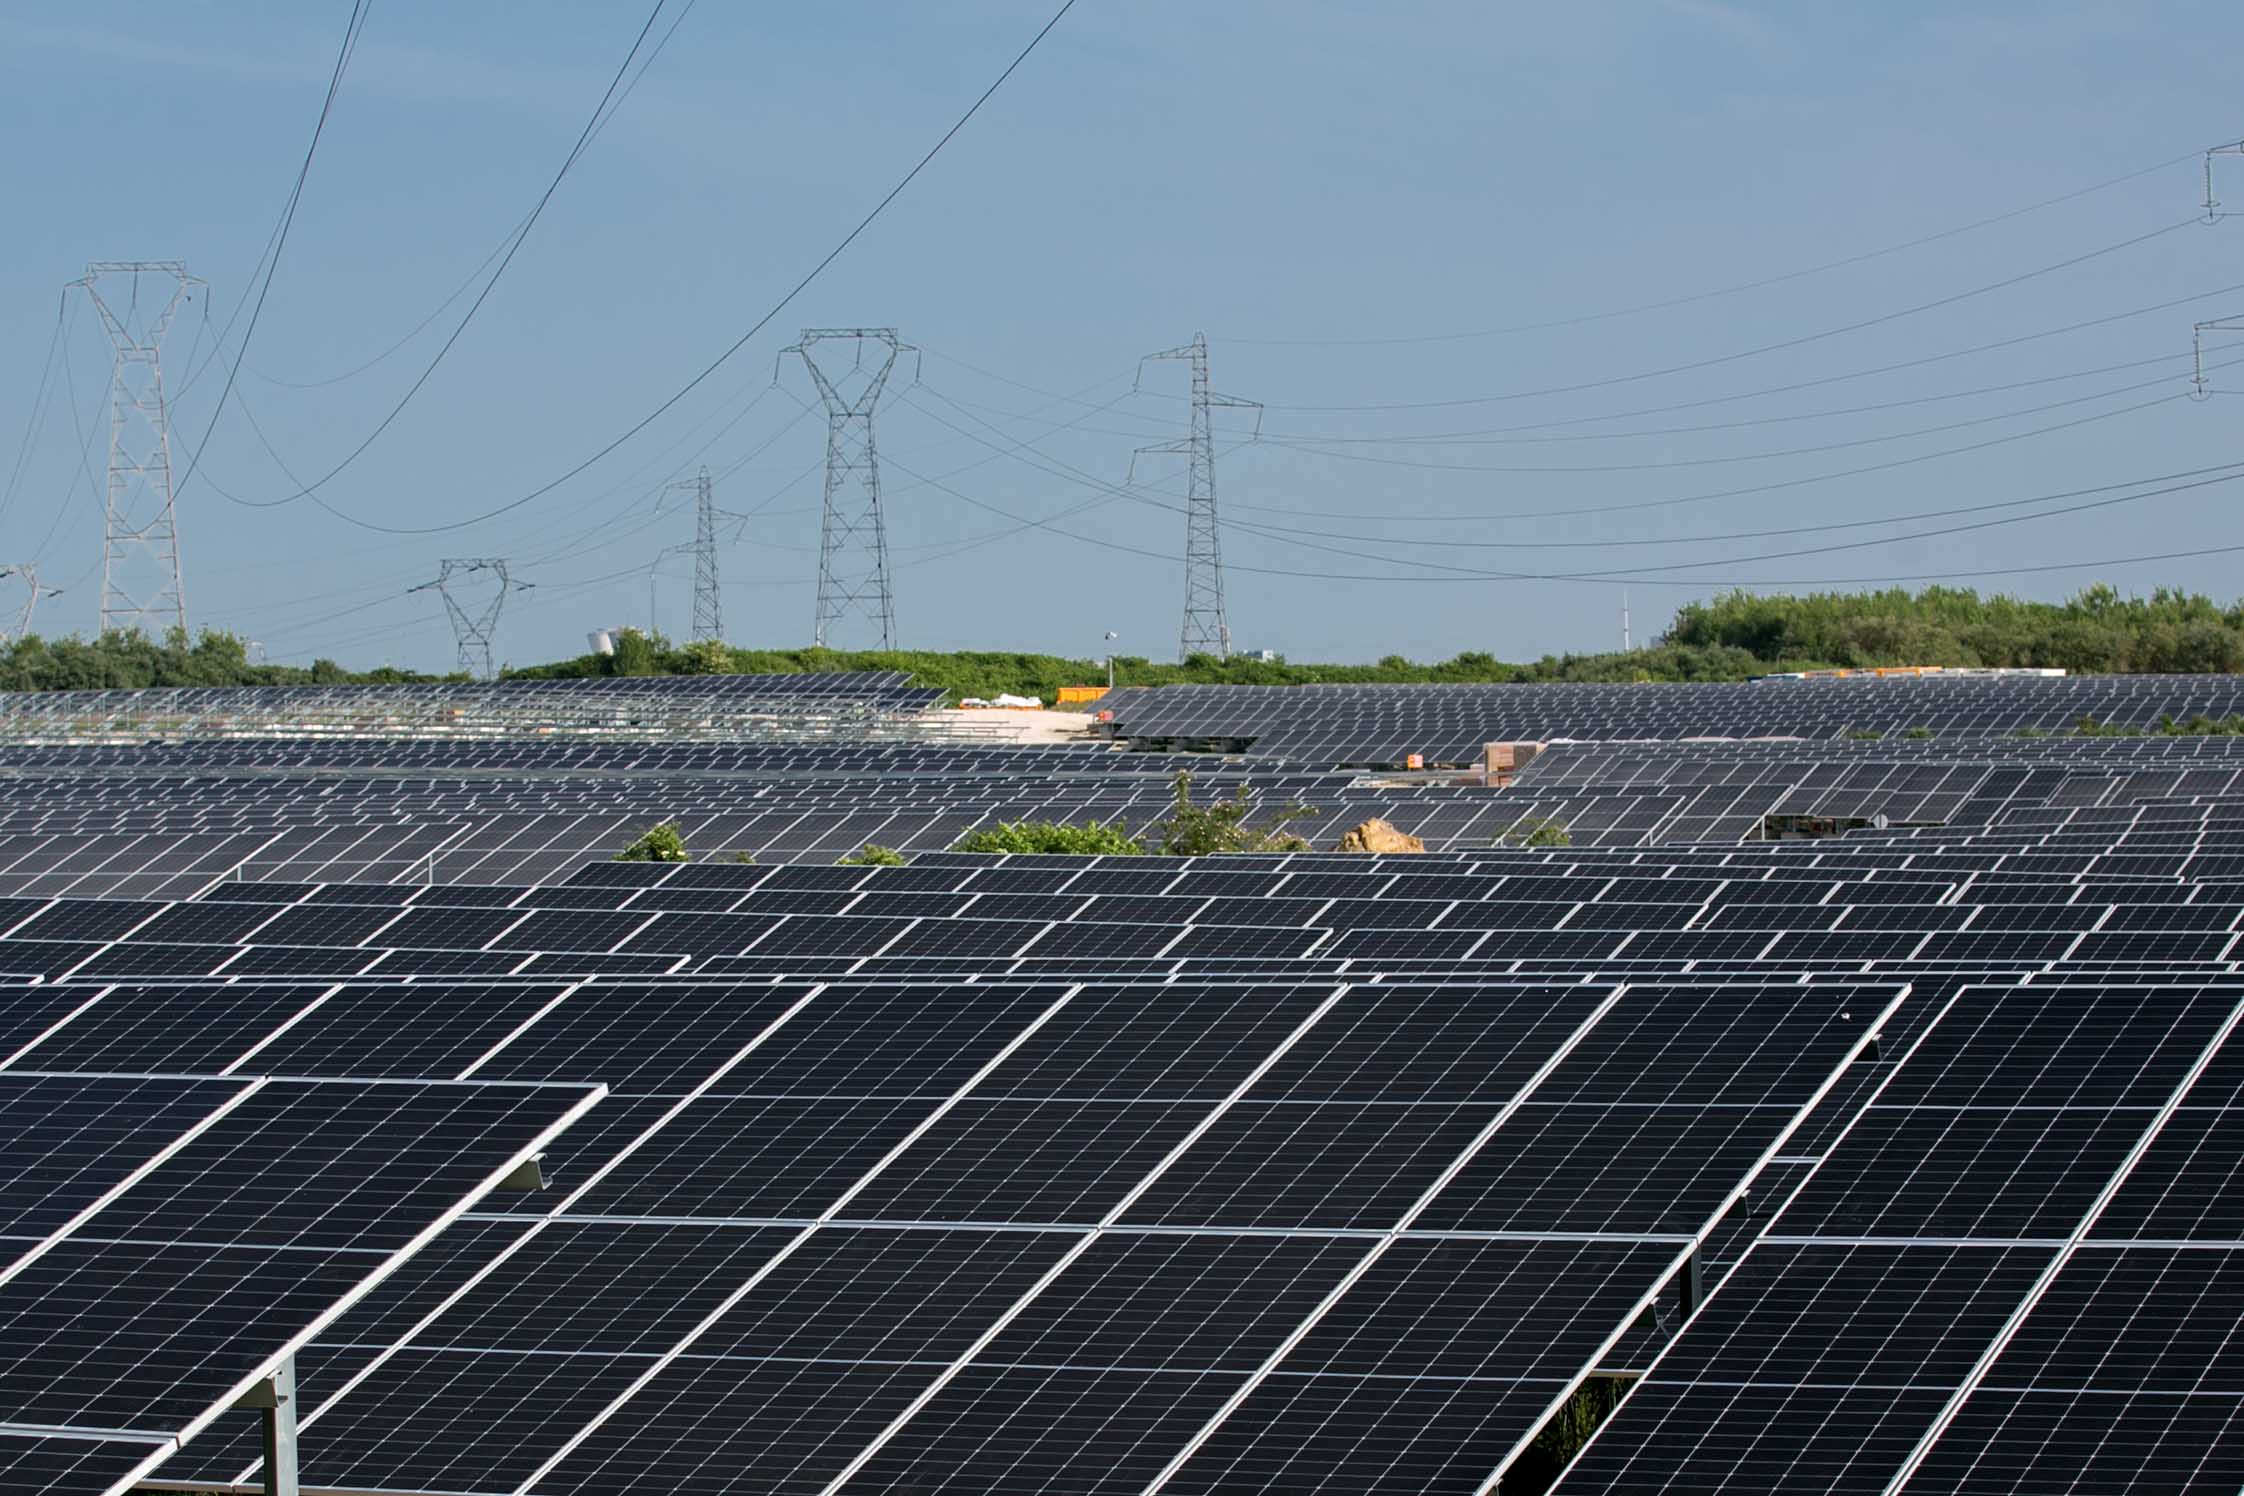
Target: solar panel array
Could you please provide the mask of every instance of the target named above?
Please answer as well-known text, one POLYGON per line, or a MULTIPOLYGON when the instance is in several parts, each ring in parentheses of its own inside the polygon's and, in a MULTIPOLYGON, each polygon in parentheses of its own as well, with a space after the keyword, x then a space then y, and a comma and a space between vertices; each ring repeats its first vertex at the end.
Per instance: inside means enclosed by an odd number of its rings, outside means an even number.
POLYGON ((35 742, 135 742, 153 738, 188 740, 264 735, 362 738, 485 738, 555 733, 618 738, 709 736, 786 740, 923 736, 943 728, 924 714, 945 697, 941 690, 912 686, 902 673, 854 673, 535 679, 402 685, 228 686, 46 692, 0 692, 0 735, 35 742))
MULTIPOLYGON (((0 748, 11 792, 0 812, 0 893, 185 897, 222 879, 525 883, 559 878, 584 860, 605 856, 657 820, 676 819, 697 856, 827 863, 872 841, 914 853, 946 848, 973 828, 1022 819, 1120 820, 1139 830, 1167 814, 1174 758, 1080 747, 1048 749, 731 745, 465 745, 412 742, 302 745, 303 763, 289 764, 289 745, 222 743, 154 748, 0 748)), ((1555 819, 1578 847, 1640 847, 1760 838, 1774 815, 1820 815, 1958 830, 2025 813, 2226 799, 2244 760, 2236 737, 2020 741, 2015 761, 2002 756, 2008 740, 1561 746, 1548 750, 1508 792, 1252 763, 1196 760, 1199 795, 1220 798, 1242 785, 1266 808, 1298 800, 1320 813, 1299 827, 1324 848, 1369 817, 1385 818, 1442 851, 1483 847, 1555 819)))
POLYGON ((0 1325, 0 1477, 15 1492, 123 1490, 211 1428, 249 1389, 349 1309, 603 1096, 599 1087, 407 1081, 307 1080, 244 1073, 248 1060, 208 1074, 157 1073, 139 1056, 93 1071, 39 1069, 22 1061, 38 1040, 39 1004, 17 1004, 7 1015, 12 1054, 0 1075, 0 1325))
POLYGON ((1214 745, 1319 764, 1398 765, 1415 753, 1431 764, 1470 764, 1487 743, 1506 741, 1793 737, 1841 739, 1858 732, 1968 737, 2067 730, 2089 716, 2101 723, 2141 729, 2200 716, 2222 720, 2244 713, 2244 689, 2233 676, 2145 676, 2035 678, 1952 677, 1850 678, 1723 683, 1447 685, 1178 685, 1125 688, 1101 700, 1111 736, 1142 746, 1214 745))
MULTIPOLYGON (((0 970, 22 1038, 0 1056, 0 1085, 39 1075, 344 1075, 365 1086, 608 1088, 608 1097, 543 1147, 544 1191, 488 1196, 298 1350, 306 1486, 480 1496, 618 1492, 1485 1492, 1539 1489, 1537 1431, 1591 1379, 1630 1390, 1559 1484, 1559 1491, 2233 1491, 2244 1477, 2234 1284, 2244 913, 2233 739, 1953 739, 1557 748, 1515 787, 1381 786, 1275 764, 1225 771, 1267 794, 1324 793, 1412 818, 1671 796, 1695 825, 1805 802, 1871 825, 1820 839, 1456 845, 1421 856, 991 857, 926 850, 901 869, 725 861, 543 865, 532 883, 181 877, 163 898, 59 897, 28 880, 0 902, 0 970)), ((324 766, 229 763, 226 744, 24 764, 27 814, 248 813, 251 793, 433 809, 460 785, 553 804, 627 779, 682 801, 753 789, 793 814, 896 815, 895 804, 1152 804, 1169 760, 1096 751, 662 745, 556 767, 545 745, 479 745, 452 787, 426 743, 405 763, 359 744, 324 766)), ((159 1472, 174 1489, 256 1490, 258 1450, 244 1419, 203 1431, 159 1472)), ((276 850, 330 831, 272 821, 276 850)), ((52 1488, 105 1489, 91 1463, 52 1488)))

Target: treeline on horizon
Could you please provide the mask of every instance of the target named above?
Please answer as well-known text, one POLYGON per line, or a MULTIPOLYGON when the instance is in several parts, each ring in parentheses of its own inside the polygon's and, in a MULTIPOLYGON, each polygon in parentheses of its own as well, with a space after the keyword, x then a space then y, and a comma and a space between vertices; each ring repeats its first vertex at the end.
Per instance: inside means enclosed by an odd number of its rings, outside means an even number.
MULTIPOLYGON (((1195 656, 1178 663, 1117 656, 1121 684, 1235 683, 1240 684, 1729 681, 1777 671, 1905 665, 2062 668, 2077 674, 2244 672, 2244 602, 2224 607, 2201 595, 2162 588, 2138 598, 2099 584, 2062 603, 2035 602, 1950 588, 1793 596, 1735 591, 1681 608, 1664 636, 1639 650, 1545 656, 1531 663, 1506 663, 1489 651, 1467 651, 1437 663, 1391 655, 1370 664, 1320 664, 1195 656)), ((625 630, 614 655, 592 655, 504 672, 511 679, 560 679, 610 675, 900 671, 955 698, 1006 693, 1051 701, 1061 686, 1103 684, 1104 661, 1032 653, 738 648, 710 642, 683 645, 625 630)), ((458 680, 386 667, 357 673, 324 658, 308 668, 251 663, 243 640, 208 630, 192 640, 176 632, 159 642, 136 633, 109 633, 96 639, 27 637, 0 648, 0 690, 52 690, 214 685, 369 684, 458 680)))

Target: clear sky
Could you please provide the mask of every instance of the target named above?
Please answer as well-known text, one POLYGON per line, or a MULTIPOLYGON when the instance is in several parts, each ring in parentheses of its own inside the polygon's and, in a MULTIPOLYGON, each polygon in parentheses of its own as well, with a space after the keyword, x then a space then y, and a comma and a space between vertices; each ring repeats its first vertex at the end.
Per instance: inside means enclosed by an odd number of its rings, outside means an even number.
MULTIPOLYGON (((921 178, 767 331, 614 456, 499 518, 441 534, 374 533, 450 524, 538 489, 631 427, 744 332, 881 197, 1047 19, 1056 0, 695 6, 574 169, 453 351, 376 441, 310 498, 273 506, 357 448, 426 366, 475 293, 451 301, 539 198, 645 18, 646 4, 453 5, 375 0, 228 406, 179 502, 190 620, 261 640, 272 659, 447 667, 452 639, 433 593, 407 594, 448 556, 505 556, 529 589, 508 600, 497 653, 518 664, 581 651, 586 629, 648 619, 650 563, 693 531, 670 481, 710 464, 724 508, 756 515, 722 553, 726 635, 743 646, 809 642, 824 435, 805 377, 775 357, 804 325, 891 325, 924 351, 879 416, 902 644, 998 648, 1174 655, 1182 600, 1182 463, 1130 451, 1184 434, 1187 369, 1137 358, 1207 332, 1217 388, 1269 407, 1220 413, 1218 475, 1234 640, 1308 660, 1614 647, 1625 578, 1641 642, 1678 603, 1715 588, 1957 573, 1982 586, 2058 598, 2094 581, 2236 594, 2244 481, 2158 496, 2075 492, 2244 460, 2243 332, 2209 342, 2216 397, 2188 400, 2192 321, 2244 313, 2244 218, 2200 226, 2203 148, 2244 137, 2234 4, 1571 0, 1557 6, 1436 0, 1084 0, 921 178), (2124 176, 2127 180, 1966 232, 1949 231, 2124 176)), ((182 472, 235 356, 220 342, 300 165, 350 6, 258 0, 0 6, 0 483, 34 427, 0 520, 0 564, 33 559, 52 586, 40 631, 90 630, 96 617, 108 347, 87 306, 60 297, 90 258, 181 258, 210 284, 166 344, 182 472)), ((691 565, 674 555, 656 571, 656 622, 687 631, 691 565)), ((2244 209, 2244 155, 2228 155, 2215 185, 2244 209)))

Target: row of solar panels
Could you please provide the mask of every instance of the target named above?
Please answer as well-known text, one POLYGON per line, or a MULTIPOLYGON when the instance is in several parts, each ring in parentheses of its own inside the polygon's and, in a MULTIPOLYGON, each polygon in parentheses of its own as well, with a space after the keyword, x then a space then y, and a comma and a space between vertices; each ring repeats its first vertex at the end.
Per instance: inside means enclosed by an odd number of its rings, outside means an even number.
POLYGON ((496 681, 419 684, 171 687, 70 691, 0 692, 0 710, 9 715, 63 716, 113 710, 164 712, 290 710, 332 706, 367 707, 431 703, 503 702, 515 698, 583 695, 674 699, 681 702, 762 696, 796 699, 936 700, 944 693, 911 686, 909 676, 900 672, 733 674, 634 677, 516 678, 496 681))
POLYGON ((2228 676, 2128 676, 2049 679, 1920 678, 1737 683, 1254 686, 1188 685, 1126 688, 1103 700, 1112 736, 1140 747, 1218 743, 1305 762, 1398 766, 1415 754, 1429 763, 1473 763, 1486 743, 1508 741, 1795 737, 1839 740, 1860 733, 1982 737, 2071 730, 2085 718, 2144 730, 2164 721, 2244 716, 2244 687, 2228 676))
MULTIPOLYGON (((555 1147, 556 1202, 483 1216, 479 1232, 305 1361, 312 1474, 337 1485, 469 1491, 602 1489, 628 1471, 672 1489, 1050 1489, 1055 1468, 1070 1489, 1477 1490, 1586 1370, 1652 1373, 1573 1475, 1611 1489, 1827 1489, 1884 1476, 1910 1430, 1946 1459, 1987 1458, 1977 1423, 1931 1438, 1928 1410, 2009 1389, 1974 1369, 1990 1338, 1985 1303, 2027 1315, 2040 1305, 2022 1271, 1987 1287, 1969 1250, 1915 1232, 1970 1204, 1981 1253, 2044 1251, 2040 1220, 2093 1193, 2112 1197, 2075 1252, 2170 1250, 2166 1197, 2222 1198, 2190 1173, 2204 1147, 2157 1159, 2166 1126, 2138 1098, 2206 1073, 2234 1001, 2194 991, 2037 986, 2024 1000, 1927 978, 1878 1029, 1878 1059, 1855 1083, 1909 1084, 1900 1053, 1949 1054, 1895 1107, 1816 1119, 1784 1086, 1815 1073, 1812 1037, 1889 989, 1803 987, 1770 962, 1781 988, 1630 989, 1653 999, 1608 1036, 1592 1025, 1524 1095, 1502 1083, 1529 998, 1456 976, 1431 989, 1400 983, 1256 995, 1202 986, 1089 990, 1046 1018, 1066 988, 546 988, 117 989, 43 1040, 73 1064, 206 1062, 199 1047, 258 1036, 276 1061, 349 1049, 426 1072, 447 1054, 490 1076, 596 1066, 632 1113, 555 1147), (1805 1468, 1779 1408, 1806 1400, 1897 1323, 1947 1337, 1917 1368, 1925 1398, 1832 1405, 1805 1468), (1752 1250, 1679 1341, 1632 1331, 1648 1308, 1679 1318, 1702 1203, 1761 1186, 1752 1250), (1729 1302, 1750 1348, 1775 1325, 1802 1362, 1756 1369, 1743 1392, 1689 1374, 1729 1302), (1908 1266, 1889 1303, 1871 1269, 1823 1293, 1832 1255, 1908 1266), (1997 1095, 2030 1154, 1963 1124, 1997 1095), (1612 1254, 1647 1258, 1609 1293, 1612 1254), (940 1304, 945 1331, 931 1333, 906 1304, 940 1304), (1628 1443, 1635 1411, 1657 1419, 1642 1450, 1628 1443)), ((1502 888, 1512 856, 1221 869, 1008 862, 972 873, 995 887, 1156 875, 1284 889, 1293 878, 1444 879, 1502 888)), ((681 889, 973 872, 967 858, 902 871, 601 866, 584 885, 608 899, 681 889)), ((2082 1368, 2026 1412, 2063 1435, 2089 1397, 2157 1394, 2126 1365, 2082 1368)), ((2212 1422, 2170 1430, 2153 1471, 2221 1472, 2225 1404, 2199 1398, 2212 1422)), ((1531 877, 1599 886, 1609 856, 1551 854, 1531 877)), ((2106 1304, 2090 1284, 2081 1334, 2127 1333, 2128 1287, 2106 1304)), ((192 1466, 196 1478, 247 1478, 247 1448, 192 1466)), ((2207 924, 2206 889, 2146 883, 2207 924)), ((2080 897, 2077 883, 1995 876, 1986 885, 2080 897)), ((1773 871, 1803 858, 1776 846, 1749 855, 1773 871)), ((812 967, 850 949, 831 926, 812 967)), ((1605 989, 1543 989, 1583 1006, 1605 989)))
MULTIPOLYGON (((783 769, 711 780, 554 781, 500 776, 455 783, 365 775, 135 777, 125 786, 49 770, 11 780, 10 808, 0 816, 0 889, 176 895, 218 876, 527 882, 560 876, 576 862, 605 855, 657 819, 677 818, 697 855, 828 862, 871 841, 917 854, 947 846, 973 827, 1003 820, 1101 818, 1143 827, 1167 811, 1167 785, 1157 776, 1079 774, 1066 754, 1059 771, 993 775, 788 779, 783 769), (167 845, 173 850, 160 881, 138 875, 167 845)), ((2037 769, 1931 760, 1752 758, 1708 783, 1617 785, 1532 780, 1508 793, 1357 785, 1342 777, 1289 774, 1247 780, 1266 801, 1299 798, 1322 812, 1303 828, 1325 846, 1368 816, 1385 817, 1441 849, 1486 844, 1556 821, 1578 846, 1633 846, 1762 837, 1776 815, 1975 826, 2022 807, 2147 805, 2169 798, 2216 800, 2235 792, 2232 769, 2142 769, 2094 739, 2078 766, 2052 752, 2037 769)), ((1211 795, 1236 781, 1221 771, 1209 776, 1211 795)))
MULTIPOLYGON (((905 869, 591 862, 557 888, 295 886, 203 879, 191 903, 38 900, 0 906, 0 969, 38 976, 6 989, 0 1070, 606 1085, 613 1093, 544 1147, 544 1195, 487 1199, 300 1351, 307 1485, 466 1494, 663 1491, 1488 1492, 1586 1377, 1636 1387, 1559 1490, 2232 1490, 2244 1477, 2227 1254, 2244 1247, 2236 1221, 2240 883, 2234 801, 2165 792, 2099 742, 2094 771, 1976 793, 1982 824, 1728 847, 1489 849, 1409 858, 991 859, 929 851, 905 869)), ((81 1433, 178 1364, 121 1335, 60 1386, 81 1433)), ((157 1473, 192 1488, 259 1480, 247 1419, 201 1429, 157 1473)), ((39 1443, 10 1488, 95 1491, 119 1484, 39 1443)), ((248 1270, 204 1276, 216 1333, 259 1300, 248 1270)), ((128 776, 55 795, 52 809, 172 791, 128 776)), ((297 1223, 242 1229, 226 1246, 303 1253, 315 1243, 297 1223)), ((837 816, 880 813, 877 780, 805 795, 837 816)), ((1869 792, 1924 792, 1925 761, 1888 765, 1869 792)), ((29 1355, 13 1427, 46 1410, 29 1355)), ((110 1280, 93 1268, 58 1281, 86 1303, 110 1280)), ((518 831, 550 838, 571 816, 523 815, 518 831)), ((157 1322, 192 1327, 172 1278, 157 1322)), ((178 786, 217 815, 232 786, 178 786)))

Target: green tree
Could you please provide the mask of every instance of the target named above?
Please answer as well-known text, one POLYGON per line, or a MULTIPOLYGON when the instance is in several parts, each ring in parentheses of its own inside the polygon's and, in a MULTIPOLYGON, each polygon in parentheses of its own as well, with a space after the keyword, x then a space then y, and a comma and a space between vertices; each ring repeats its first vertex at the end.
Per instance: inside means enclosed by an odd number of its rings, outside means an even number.
POLYGON ((696 640, 679 653, 678 673, 689 675, 714 675, 735 673, 732 651, 722 641, 714 639, 696 640))
POLYGON ((678 824, 674 821, 663 821, 652 826, 616 853, 612 860, 623 862, 683 863, 690 859, 678 824))
POLYGON ((1274 853, 1310 851, 1309 841, 1284 829, 1290 823, 1318 815, 1317 809, 1294 802, 1278 810, 1260 827, 1248 823, 1251 807, 1244 784, 1237 786, 1232 798, 1198 806, 1192 799, 1193 774, 1189 769, 1179 770, 1172 780, 1173 802, 1170 816, 1157 827, 1161 835, 1161 850, 1168 855, 1198 856, 1253 852, 1274 853))
POLYGON ((1571 832, 1565 822, 1554 817, 1529 817, 1516 824, 1505 834, 1504 841, 1512 845, 1530 848, 1559 848, 1572 846, 1571 832))
POLYGON ((661 657, 668 644, 658 636, 651 636, 633 628, 624 628, 613 636, 614 653, 608 657, 609 668, 606 673, 617 676, 643 676, 670 673, 663 669, 661 657))
POLYGON ((954 844, 953 851, 984 853, 1015 853, 1087 856, 1144 854, 1146 846, 1118 821, 1103 823, 1095 819, 1081 823, 1030 821, 997 824, 970 832, 954 844))
POLYGON ((868 842, 858 851, 838 859, 837 865, 870 866, 904 866, 908 863, 904 855, 896 849, 868 842))

